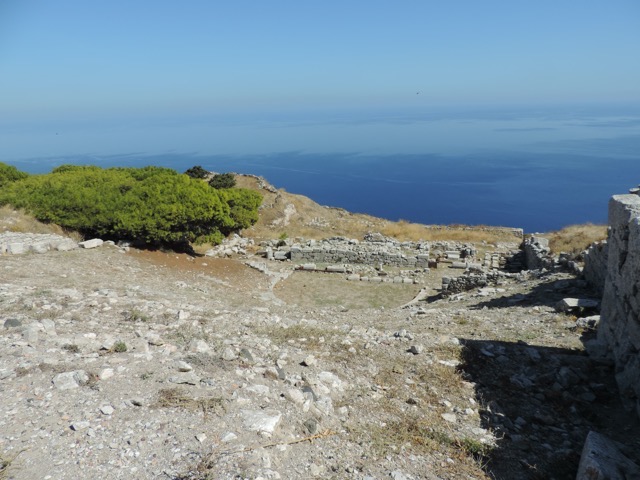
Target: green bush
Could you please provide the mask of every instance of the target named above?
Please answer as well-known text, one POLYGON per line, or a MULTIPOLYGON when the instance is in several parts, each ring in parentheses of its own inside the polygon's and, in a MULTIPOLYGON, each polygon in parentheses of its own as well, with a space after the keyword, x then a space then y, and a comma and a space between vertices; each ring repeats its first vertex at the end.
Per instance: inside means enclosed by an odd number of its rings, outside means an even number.
POLYGON ((24 179, 28 177, 26 173, 19 171, 16 167, 8 165, 4 163, 0 162, 0 188, 9 183, 24 179))
POLYGON ((209 182, 210 186, 216 189, 229 189, 235 187, 236 183, 235 177, 233 173, 223 173, 221 174, 217 174, 212 177, 209 182))
POLYGON ((0 191, 0 205, 9 204, 26 210, 42 221, 55 223, 91 236, 114 239, 128 239, 155 246, 191 243, 219 243, 223 235, 249 226, 257 220, 257 209, 262 198, 255 192, 241 189, 225 190, 212 189, 205 183, 167 168, 156 167, 103 169, 93 166, 78 166, 62 165, 49 174, 29 176, 12 182, 0 191))
POLYGON ((202 179, 206 178, 209 174, 209 172, 203 168, 204 167, 198 165, 190 168, 184 172, 187 175, 192 178, 197 179, 202 179))
POLYGON ((219 192, 230 207, 230 216, 234 223, 229 229, 222 231, 226 234, 236 230, 247 228, 256 223, 258 219, 258 209, 262 201, 262 196, 257 192, 252 190, 239 188, 220 190, 219 192))

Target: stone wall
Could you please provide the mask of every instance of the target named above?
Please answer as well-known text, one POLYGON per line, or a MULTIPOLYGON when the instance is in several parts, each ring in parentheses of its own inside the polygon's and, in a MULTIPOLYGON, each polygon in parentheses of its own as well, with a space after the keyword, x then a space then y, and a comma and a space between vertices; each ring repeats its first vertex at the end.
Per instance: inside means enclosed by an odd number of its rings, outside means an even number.
POLYGON ((640 195, 615 195, 609 202, 609 226, 607 275, 602 302, 601 315, 597 346, 605 351, 615 362, 616 378, 623 400, 627 406, 633 408, 640 416, 640 195))
POLYGON ((6 254, 44 253, 50 250, 67 251, 78 247, 78 244, 70 238, 53 234, 37 234, 13 232, 4 232, 0 234, 0 255, 6 254))
POLYGON ((349 263, 375 265, 379 264, 403 267, 428 268, 429 255, 428 252, 423 254, 406 254, 399 250, 396 251, 379 249, 368 249, 361 245, 358 247, 350 247, 343 245, 332 248, 325 245, 317 246, 292 246, 290 250, 290 259, 294 262, 337 263, 349 263))
MULTIPOLYGON (((311 263, 385 265, 409 268, 428 268, 429 262, 430 245, 426 243, 400 242, 380 234, 368 234, 362 241, 340 237, 329 238, 319 241, 311 240, 304 243, 299 243, 286 247, 287 256, 291 261, 301 263, 307 262, 311 263)), ((273 253, 275 259, 279 259, 277 255, 278 251, 273 253)))
POLYGON ((341 237, 336 237, 320 240, 309 240, 291 244, 287 242, 283 245, 276 246, 275 242, 265 242, 265 257, 272 260, 290 260, 297 263, 346 264, 384 265, 405 268, 429 268, 431 258, 432 268, 436 262, 461 263, 465 269, 470 264, 475 264, 476 248, 471 244, 465 244, 458 242, 401 242, 377 233, 366 234, 363 241, 341 237))
POLYGON ((604 291, 607 272, 608 252, 608 243, 604 241, 592 244, 584 254, 584 267, 582 272, 586 281, 601 295, 603 295, 604 291))
POLYGON ((528 270, 537 270, 545 268, 548 269, 552 267, 554 262, 550 255, 549 242, 546 238, 531 236, 529 239, 525 240, 523 246, 525 257, 525 265, 528 270))

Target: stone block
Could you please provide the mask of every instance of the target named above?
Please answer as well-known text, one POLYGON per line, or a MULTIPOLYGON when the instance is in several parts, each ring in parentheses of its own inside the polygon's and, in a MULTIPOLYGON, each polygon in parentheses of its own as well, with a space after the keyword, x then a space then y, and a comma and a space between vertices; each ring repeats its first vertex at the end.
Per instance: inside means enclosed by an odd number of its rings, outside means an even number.
POLYGON ((595 309, 599 306, 600 302, 596 299, 590 299, 584 298, 580 299, 576 298, 565 298, 557 303, 555 307, 557 311, 564 312, 568 312, 583 308, 588 309, 595 309))
POLYGON ((280 250, 273 252, 273 258, 276 260, 282 261, 287 260, 289 256, 289 252, 287 251, 283 251, 280 250))
POLYGON ((14 243, 9 243, 7 246, 7 253, 12 254, 22 254, 27 253, 28 249, 28 245, 26 243, 20 242, 16 242, 14 243))
POLYGON ((607 437, 591 430, 588 435, 583 448, 576 478, 576 480, 624 480, 634 478, 640 478, 640 468, 632 461, 621 452, 616 443, 607 437))
POLYGON ((79 246, 82 248, 89 249, 96 248, 100 246, 104 243, 103 240, 96 238, 88 240, 81 242, 79 242, 79 246))
POLYGON ((346 267, 338 265, 330 265, 325 268, 326 273, 327 272, 334 273, 346 273, 346 267))
POLYGON ((50 242, 46 241, 44 242, 37 242, 32 244, 31 246, 31 250, 32 252, 41 254, 49 251, 51 247, 50 242))

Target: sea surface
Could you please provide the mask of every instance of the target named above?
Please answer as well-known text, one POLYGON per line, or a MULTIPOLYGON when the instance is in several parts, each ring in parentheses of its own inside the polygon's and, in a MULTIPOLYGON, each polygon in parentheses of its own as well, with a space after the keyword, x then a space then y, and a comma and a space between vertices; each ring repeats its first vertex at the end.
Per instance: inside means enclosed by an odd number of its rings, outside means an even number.
POLYGON ((11 129, 0 123, 0 160, 31 173, 44 173, 63 163, 121 166, 159 165, 182 171, 197 164, 216 172, 229 171, 261 175, 277 187, 308 196, 321 204, 396 220, 400 219, 429 224, 497 225, 523 228, 528 232, 550 231, 581 222, 606 223, 608 198, 640 184, 640 107, 609 107, 464 111, 399 110, 326 112, 252 112, 237 116, 209 115, 109 119, 12 124, 11 129))

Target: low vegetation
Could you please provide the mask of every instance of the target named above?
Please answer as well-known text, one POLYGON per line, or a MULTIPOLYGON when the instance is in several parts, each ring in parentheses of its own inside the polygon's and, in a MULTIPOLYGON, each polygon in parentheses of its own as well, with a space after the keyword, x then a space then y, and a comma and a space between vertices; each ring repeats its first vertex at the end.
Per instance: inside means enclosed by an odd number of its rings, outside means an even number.
POLYGON ((223 173, 221 174, 217 174, 212 177, 209 181, 209 185, 213 188, 218 189, 228 189, 236 187, 236 181, 235 176, 231 173, 223 173))
POLYGON ((549 245, 552 252, 556 254, 563 252, 574 254, 578 254, 586 249, 594 242, 605 240, 607 237, 607 225, 596 225, 589 223, 578 225, 572 225, 544 236, 549 237, 549 245))
POLYGON ((225 412, 224 400, 219 397, 208 397, 196 398, 190 395, 185 390, 177 388, 167 388, 159 390, 157 400, 154 406, 158 408, 179 408, 191 410, 200 410, 206 418, 210 414, 225 412))
POLYGON ((103 169, 98 167, 63 165, 44 175, 18 175, 6 165, 0 163, 0 173, 5 184, 0 193, 0 205, 9 205, 26 211, 42 222, 54 224, 80 232, 86 236, 96 236, 112 240, 126 239, 153 246, 171 246, 195 243, 219 243, 225 235, 250 226, 258 220, 258 208, 262 199, 259 193, 246 189, 224 188, 211 188, 206 183, 170 169, 157 167, 103 169))
POLYGON ((192 178, 197 179, 204 179, 208 177, 209 173, 208 171, 203 168, 203 167, 198 165, 190 168, 184 172, 187 175, 192 178))

